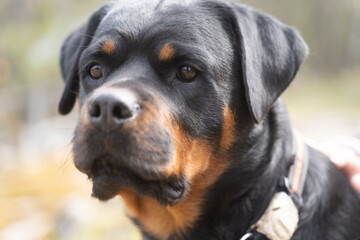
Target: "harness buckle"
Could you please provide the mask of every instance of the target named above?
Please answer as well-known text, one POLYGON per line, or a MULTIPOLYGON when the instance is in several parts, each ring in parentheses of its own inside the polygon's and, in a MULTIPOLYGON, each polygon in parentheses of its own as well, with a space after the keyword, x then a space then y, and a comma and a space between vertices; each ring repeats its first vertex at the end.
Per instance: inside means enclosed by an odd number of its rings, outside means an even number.
POLYGON ((254 238, 253 237, 253 233, 248 233, 244 235, 240 240, 253 240, 254 238))
POLYGON ((245 234, 240 240, 269 240, 266 236, 260 233, 255 230, 251 230, 251 231, 245 234))

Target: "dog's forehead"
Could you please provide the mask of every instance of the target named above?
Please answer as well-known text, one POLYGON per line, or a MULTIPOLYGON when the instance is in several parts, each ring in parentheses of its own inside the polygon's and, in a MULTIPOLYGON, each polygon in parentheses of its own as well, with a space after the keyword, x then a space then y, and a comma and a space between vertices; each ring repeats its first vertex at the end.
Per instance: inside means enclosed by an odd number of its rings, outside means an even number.
POLYGON ((184 0, 180 1, 174 0, 141 0, 137 1, 123 0, 114 1, 110 10, 103 20, 99 29, 115 29, 113 28, 121 29, 127 33, 131 34, 135 34, 141 32, 145 26, 155 20, 162 15, 171 10, 175 8, 180 8, 184 10, 189 9, 201 0, 184 0))
POLYGON ((175 5, 180 6, 188 6, 197 2, 201 1, 203 0, 184 0, 180 1, 176 0, 139 0, 135 1, 127 0, 118 0, 113 2, 114 10, 117 8, 120 9, 130 9, 141 10, 150 12, 156 10, 164 10, 167 8, 175 5))

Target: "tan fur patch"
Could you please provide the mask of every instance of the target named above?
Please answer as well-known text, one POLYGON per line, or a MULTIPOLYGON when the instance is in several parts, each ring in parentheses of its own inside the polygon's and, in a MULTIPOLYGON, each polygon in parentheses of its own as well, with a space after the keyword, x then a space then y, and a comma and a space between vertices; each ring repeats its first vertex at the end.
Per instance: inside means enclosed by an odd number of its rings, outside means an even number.
MULTIPOLYGON (((166 121, 165 125, 169 128, 173 137, 176 155, 176 159, 167 170, 169 175, 174 174, 179 175, 181 172, 186 178, 190 184, 190 191, 186 199, 180 203, 173 206, 161 206, 155 199, 136 195, 133 191, 127 190, 120 192, 129 215, 137 220, 144 229, 146 231, 158 238, 162 240, 168 239, 171 235, 176 233, 180 235, 187 232, 187 230, 193 226, 201 214, 201 208, 204 197, 210 187, 228 167, 224 151, 214 152, 209 141, 200 139, 192 139, 176 124, 171 121, 166 121)), ((227 132, 231 130, 233 123, 231 123, 231 114, 227 112, 228 123, 224 123, 223 132, 227 132)), ((229 136, 223 133, 223 139, 229 136)), ((230 144, 230 140, 224 145, 230 144)))
POLYGON ((168 43, 166 43, 160 51, 159 56, 159 60, 162 61, 170 61, 173 57, 174 59, 175 53, 175 51, 173 47, 168 43))
POLYGON ((109 55, 115 51, 115 45, 113 41, 109 40, 105 41, 102 47, 102 51, 107 54, 109 55))
POLYGON ((225 107, 223 112, 224 118, 224 122, 222 128, 222 134, 220 144, 220 148, 224 150, 228 150, 232 143, 233 143, 235 136, 234 137, 235 125, 235 121, 234 116, 231 110, 227 107, 225 107))

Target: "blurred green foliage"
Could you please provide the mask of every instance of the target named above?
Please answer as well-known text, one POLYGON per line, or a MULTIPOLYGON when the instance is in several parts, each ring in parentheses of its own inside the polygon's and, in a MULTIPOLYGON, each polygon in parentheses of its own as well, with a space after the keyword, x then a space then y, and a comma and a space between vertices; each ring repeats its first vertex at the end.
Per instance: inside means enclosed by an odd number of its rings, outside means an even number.
POLYGON ((245 2, 264 11, 273 15, 280 20, 289 25, 291 25, 298 29, 310 48, 310 54, 304 66, 309 70, 322 74, 335 74, 354 69, 359 67, 360 63, 360 1, 356 0, 314 0, 316 1, 270 0, 265 1, 257 0, 245 0, 245 2))
MULTIPOLYGON (((82 24, 90 13, 104 2, 100 0, 79 0, 75 1, 67 0, 2 0, 0 4, 0 69, 2 73, 0 77, 0 87, 5 85, 9 86, 13 85, 47 81, 54 81, 59 79, 58 58, 62 41, 70 31, 82 24)), ((244 2, 268 12, 287 24, 292 25, 299 29, 311 49, 310 55, 305 65, 306 69, 320 73, 326 73, 335 74, 344 70, 348 71, 360 66, 360 0, 345 0, 341 1, 335 0, 299 1, 279 0, 245 0, 244 2)))
POLYGON ((66 35, 72 30, 80 25, 85 19, 88 14, 102 3, 99 1, 93 0, 81 1, 59 0, 54 1, 40 0, 2 0, 0 3, 0 68, 3 75, 0 76, 0 87, 4 85, 10 86, 20 84, 24 84, 36 82, 60 80, 60 75, 58 65, 58 60, 61 44, 66 35))

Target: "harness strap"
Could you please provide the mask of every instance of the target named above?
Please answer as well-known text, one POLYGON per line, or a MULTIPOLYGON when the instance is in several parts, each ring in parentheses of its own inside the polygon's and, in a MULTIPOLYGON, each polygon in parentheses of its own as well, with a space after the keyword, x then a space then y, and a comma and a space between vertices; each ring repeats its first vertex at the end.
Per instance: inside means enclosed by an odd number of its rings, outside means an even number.
POLYGON ((308 148, 305 144, 300 135, 296 132, 294 132, 295 139, 294 143, 295 145, 294 149, 297 149, 294 163, 290 168, 288 178, 291 184, 291 192, 301 197, 304 189, 306 177, 308 172, 309 159, 308 156, 308 148))
POLYGON ((282 191, 275 194, 264 214, 249 230, 240 240, 288 240, 291 238, 297 227, 299 216, 299 212, 303 204, 302 195, 307 175, 309 163, 308 152, 308 147, 307 147, 298 133, 294 131, 294 141, 293 148, 294 156, 292 165, 290 167, 288 176, 284 177, 279 184, 282 191))

